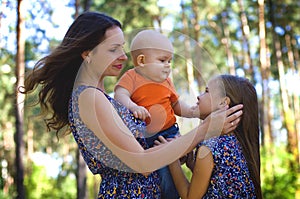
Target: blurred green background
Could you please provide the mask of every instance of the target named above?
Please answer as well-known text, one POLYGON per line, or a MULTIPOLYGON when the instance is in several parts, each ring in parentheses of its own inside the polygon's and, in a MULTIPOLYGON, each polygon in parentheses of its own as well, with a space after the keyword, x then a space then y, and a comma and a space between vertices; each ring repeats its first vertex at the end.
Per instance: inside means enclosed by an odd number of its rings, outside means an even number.
MULTIPOLYGON (((38 1, 28 0, 19 1, 0 0, 0 7, 0 128, 0 198, 56 199, 96 198, 101 178, 90 173, 84 165, 78 153, 77 146, 71 135, 58 141, 54 132, 47 132, 43 119, 37 116, 40 112, 39 107, 29 107, 37 98, 36 92, 25 98, 16 91, 17 87, 23 84, 24 72, 30 71, 37 60, 51 51, 61 40, 74 18, 86 10, 104 12, 119 20, 122 24, 127 43, 126 51, 131 39, 138 30, 146 28, 160 28, 172 41, 175 47, 175 53, 172 65, 173 70, 172 77, 178 93, 190 103, 196 103, 196 97, 203 88, 210 77, 216 74, 227 73, 247 77, 255 85, 259 98, 261 143, 261 177, 263 194, 265 199, 279 199, 300 198, 299 158, 300 118, 299 88, 300 82, 300 60, 299 56, 300 44, 300 2, 289 0, 276 1, 228 0, 178 0, 174 1, 160 0, 118 0, 114 1, 108 0, 48 0, 38 1)), ((197 120, 177 118, 183 134, 200 122, 197 120)), ((105 83, 111 93, 117 78, 108 78, 105 83)), ((125 70, 133 66, 129 58, 125 70)), ((189 177, 190 172, 183 166, 189 177)))

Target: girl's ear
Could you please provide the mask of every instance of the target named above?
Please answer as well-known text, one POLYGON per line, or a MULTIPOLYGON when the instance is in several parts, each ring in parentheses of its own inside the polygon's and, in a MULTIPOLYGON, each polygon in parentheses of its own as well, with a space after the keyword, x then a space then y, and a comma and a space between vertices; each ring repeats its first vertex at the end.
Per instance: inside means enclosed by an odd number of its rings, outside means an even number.
POLYGON ((145 63, 145 55, 141 54, 139 55, 138 55, 137 59, 137 63, 138 65, 143 67, 145 63))
POLYGON ((227 105, 229 105, 231 101, 229 97, 226 96, 224 100, 224 103, 227 105))
POLYGON ((231 101, 229 97, 225 96, 227 97, 224 97, 220 104, 220 105, 225 106, 225 105, 229 105, 231 101))

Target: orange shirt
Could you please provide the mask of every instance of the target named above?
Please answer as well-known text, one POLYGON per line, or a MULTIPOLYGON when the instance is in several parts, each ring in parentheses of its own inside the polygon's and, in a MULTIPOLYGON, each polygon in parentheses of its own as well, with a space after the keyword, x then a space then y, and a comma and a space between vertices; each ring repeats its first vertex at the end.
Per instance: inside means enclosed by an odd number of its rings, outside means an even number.
POLYGON ((147 132, 151 134, 155 134, 172 126, 176 122, 176 118, 172 107, 177 101, 179 97, 171 80, 168 78, 163 82, 154 82, 145 78, 137 73, 136 73, 134 69, 130 69, 122 76, 116 86, 120 86, 128 90, 131 95, 131 100, 137 104, 137 105, 145 107, 149 112, 152 117, 146 119, 147 128, 147 132))

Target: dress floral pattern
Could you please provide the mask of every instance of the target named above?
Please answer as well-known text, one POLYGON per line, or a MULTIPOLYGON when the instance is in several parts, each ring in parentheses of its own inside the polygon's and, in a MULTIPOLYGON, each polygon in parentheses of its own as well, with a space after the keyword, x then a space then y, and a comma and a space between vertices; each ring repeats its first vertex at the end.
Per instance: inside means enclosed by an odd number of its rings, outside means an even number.
MULTIPOLYGON (((80 151, 88 167, 93 174, 101 174, 101 182, 98 197, 98 199, 111 199, 118 198, 116 199, 134 198, 153 199, 160 198, 160 190, 159 185, 160 181, 157 173, 154 172, 147 176, 137 173, 135 173, 106 147, 91 130, 88 129, 82 121, 79 115, 78 104, 78 98, 81 92, 87 88, 92 88, 97 89, 97 88, 85 86, 80 86, 73 90, 72 97, 69 104, 69 120, 72 133, 78 145, 80 151)), ((131 112, 124 106, 119 103, 109 96, 105 94, 124 122, 128 127, 132 133, 143 147, 147 149, 147 145, 143 136, 145 129, 145 123, 135 118, 131 112)))
POLYGON ((224 135, 219 137, 215 137, 204 141, 199 144, 198 147, 203 146, 207 146, 211 151, 213 156, 214 162, 214 166, 211 177, 209 186, 207 191, 203 198, 208 199, 214 198, 215 199, 234 198, 239 199, 244 198, 242 199, 250 198, 252 199, 256 198, 254 185, 251 179, 245 157, 242 152, 242 148, 239 142, 234 134, 230 134, 228 135, 224 135))

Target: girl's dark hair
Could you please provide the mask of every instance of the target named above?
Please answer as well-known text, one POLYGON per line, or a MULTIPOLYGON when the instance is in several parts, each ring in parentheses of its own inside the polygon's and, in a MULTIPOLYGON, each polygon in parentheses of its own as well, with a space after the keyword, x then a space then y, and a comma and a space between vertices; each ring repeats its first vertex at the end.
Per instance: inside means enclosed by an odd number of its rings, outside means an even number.
POLYGON ((42 115, 46 115, 45 120, 48 130, 55 130, 57 134, 61 129, 69 124, 68 117, 68 105, 76 76, 83 60, 81 54, 85 51, 91 50, 104 40, 107 29, 116 26, 121 28, 120 22, 109 16, 102 13, 92 12, 85 12, 76 18, 75 20, 69 28, 60 45, 49 55, 41 59, 36 63, 32 72, 26 77, 24 88, 18 89, 24 94, 32 92, 41 84, 41 88, 38 92, 38 103, 41 105, 42 115))
POLYGON ((260 154, 259 131, 258 104, 257 95, 255 88, 251 82, 245 78, 229 75, 220 75, 220 80, 221 79, 225 89, 226 95, 231 101, 229 107, 234 106, 238 104, 243 104, 243 114, 242 119, 236 130, 235 134, 242 146, 243 153, 246 159, 250 172, 251 178, 254 183, 257 197, 262 198, 260 179, 260 154))

